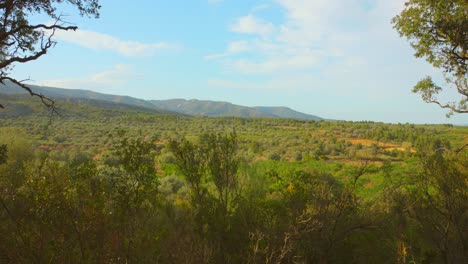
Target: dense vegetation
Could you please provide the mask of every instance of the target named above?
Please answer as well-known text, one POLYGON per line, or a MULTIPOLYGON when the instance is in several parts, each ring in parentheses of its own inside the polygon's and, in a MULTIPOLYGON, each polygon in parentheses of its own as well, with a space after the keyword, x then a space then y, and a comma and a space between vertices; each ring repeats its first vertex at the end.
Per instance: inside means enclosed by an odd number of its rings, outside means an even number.
POLYGON ((467 263, 467 228, 468 152, 462 148, 467 141, 468 128, 442 125, 387 124, 371 122, 335 122, 280 119, 205 118, 155 114, 134 109, 102 107, 73 102, 58 101, 62 116, 51 118, 40 111, 41 103, 15 98, 14 103, 31 110, 18 115, 3 115, 0 119, 0 245, 0 262, 13 263, 322 263, 467 263))

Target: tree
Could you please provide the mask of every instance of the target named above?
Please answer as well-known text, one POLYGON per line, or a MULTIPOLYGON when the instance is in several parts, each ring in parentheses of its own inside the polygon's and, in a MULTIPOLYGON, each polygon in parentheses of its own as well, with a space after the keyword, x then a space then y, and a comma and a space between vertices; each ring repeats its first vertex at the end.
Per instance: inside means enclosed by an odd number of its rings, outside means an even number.
MULTIPOLYGON (((213 262, 218 263, 229 263, 229 252, 232 248, 233 243, 231 234, 233 223, 232 215, 233 215, 239 195, 239 191, 238 170, 240 162, 238 154, 238 145, 239 143, 235 132, 228 135, 214 134, 208 134, 200 136, 200 143, 196 144, 190 142, 186 140, 179 141, 170 141, 168 146, 175 157, 177 166, 189 184, 192 192, 192 204, 202 241, 207 238, 209 239, 208 246, 213 254, 213 262)), ((210 258, 206 256, 203 258, 210 258)))
POLYGON ((425 102, 438 104, 440 107, 449 109, 448 116, 454 113, 468 113, 468 84, 467 80, 468 36, 468 1, 464 0, 409 0, 405 5, 405 9, 392 20, 394 27, 400 34, 400 36, 405 37, 410 41, 411 45, 416 51, 415 56, 419 58, 423 57, 436 68, 442 69, 448 86, 454 86, 461 97, 455 101, 443 103, 436 96, 444 89, 434 83, 431 77, 426 77, 415 85, 413 92, 420 93, 422 98, 425 102))
MULTIPOLYGON (((37 60, 48 52, 47 51, 57 43, 53 40, 54 33, 58 30, 76 30, 77 26, 69 26, 62 20, 62 16, 57 8, 61 5, 68 4, 76 7, 82 16, 88 16, 98 18, 100 9, 99 0, 0 0, 0 83, 4 84, 8 81, 28 91, 30 95, 39 97, 46 106, 53 107, 54 101, 44 95, 36 93, 20 81, 10 76, 12 70, 16 64, 37 60), (43 13, 55 21, 51 24, 38 24, 30 23, 30 17, 43 13)), ((0 109, 4 106, 0 104, 0 109)))
POLYGON ((124 239, 120 241, 121 258, 130 263, 148 263, 142 260, 144 257, 143 251, 150 252, 157 249, 151 246, 142 250, 146 246, 158 241, 157 232, 152 228, 157 228, 157 218, 151 217, 156 214, 158 198, 158 191, 159 181, 155 164, 155 158, 159 151, 155 143, 157 140, 157 136, 149 137, 144 136, 141 130, 138 138, 131 138, 127 136, 125 131, 120 130, 116 133, 120 139, 113 152, 117 159, 118 163, 117 169, 109 167, 102 171, 103 175, 110 176, 111 189, 114 190, 115 211, 114 215, 117 219, 117 230, 124 239))
MULTIPOLYGON (((406 187, 409 197, 407 201, 406 211, 409 218, 419 224, 420 237, 424 239, 424 246, 438 262, 431 263, 468 263, 468 235, 466 231, 468 227, 468 206, 466 202, 468 198, 468 172, 466 164, 468 163, 468 152, 461 149, 452 152, 447 142, 428 137, 420 139, 417 143, 417 156, 419 163, 419 168, 413 178, 413 184, 406 187)), ((420 263, 430 263, 425 260, 420 263)))
POLYGON ((0 165, 6 163, 7 159, 7 146, 5 145, 0 145, 0 165))

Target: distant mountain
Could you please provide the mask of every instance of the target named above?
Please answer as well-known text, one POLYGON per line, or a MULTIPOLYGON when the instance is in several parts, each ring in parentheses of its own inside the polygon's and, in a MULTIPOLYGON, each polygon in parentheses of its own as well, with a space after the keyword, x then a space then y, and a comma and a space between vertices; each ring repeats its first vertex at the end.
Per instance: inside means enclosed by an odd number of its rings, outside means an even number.
MULTIPOLYGON (((99 116, 103 117, 116 116, 120 116, 132 112, 171 115, 176 115, 181 116, 182 114, 163 110, 159 110, 143 107, 119 103, 92 99, 78 98, 55 98, 58 113, 63 117, 82 117, 99 116)), ((40 100, 31 100, 31 96, 24 94, 0 94, 0 100, 5 108, 0 110, 0 118, 7 117, 33 116, 38 115, 50 114, 50 110, 45 107, 40 100)))
POLYGON ((271 115, 262 112, 252 108, 236 105, 226 102, 222 102, 202 100, 198 100, 192 99, 193 100, 177 99, 171 99, 169 100, 151 100, 151 102, 157 107, 171 111, 197 116, 214 116, 218 117, 223 116, 250 117, 255 117, 259 118, 266 117, 272 117, 271 115))
POLYGON ((233 103, 215 101, 201 100, 191 99, 193 100, 177 99, 171 99, 169 100, 150 100, 153 104, 159 108, 190 115, 201 116, 215 116, 219 117, 224 116, 247 117, 262 118, 287 118, 307 120, 322 120, 322 118, 298 112, 286 107, 249 107, 232 104, 233 103))
MULTIPOLYGON (((45 95, 52 98, 58 98, 63 99, 76 98, 91 99, 111 102, 150 108, 155 109, 155 105, 145 100, 134 98, 129 96, 125 96, 105 94, 100 93, 87 90, 75 89, 68 89, 48 87, 32 85, 28 85, 34 92, 45 95)), ((28 94, 28 92, 22 88, 16 85, 8 82, 5 86, 0 84, 0 93, 5 94, 28 94)))
MULTIPOLYGON (((286 107, 251 107, 236 105, 231 103, 225 102, 192 99, 192 100, 179 99, 161 100, 145 100, 131 97, 98 93, 93 91, 76 89, 66 89, 31 85, 27 85, 37 93, 43 94, 51 98, 66 100, 72 102, 85 104, 99 107, 115 109, 126 109, 130 106, 136 107, 140 107, 139 111, 154 111, 157 113, 169 113, 174 112, 185 115, 223 117, 227 116, 240 117, 265 118, 286 118, 306 120, 322 120, 322 118, 315 116, 302 113, 286 107)), ((4 85, 0 85, 0 94, 27 94, 27 91, 11 83, 4 85)))
POLYGON ((253 108, 257 110, 267 114, 281 118, 288 118, 306 120, 323 120, 320 117, 299 112, 287 107, 255 107, 253 108))

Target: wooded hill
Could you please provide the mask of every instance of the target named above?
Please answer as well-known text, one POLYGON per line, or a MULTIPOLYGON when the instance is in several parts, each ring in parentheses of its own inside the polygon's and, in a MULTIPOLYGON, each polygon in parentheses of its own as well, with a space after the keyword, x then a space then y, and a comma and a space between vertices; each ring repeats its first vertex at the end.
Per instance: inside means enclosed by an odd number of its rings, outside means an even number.
MULTIPOLYGON (((286 107, 250 107, 238 105, 226 102, 199 100, 172 99, 166 100, 145 100, 132 97, 99 93, 88 90, 74 89, 67 89, 29 85, 36 93, 42 94, 55 99, 59 99, 87 104, 90 103, 95 106, 101 106, 105 108, 120 108, 125 107, 119 104, 123 104, 134 107, 139 107, 140 110, 148 112, 154 111, 158 113, 163 113, 174 112, 187 115, 198 116, 231 117, 279 118, 288 118, 304 120, 323 120, 320 117, 299 112, 286 107), (147 110, 141 109, 146 107, 147 110)), ((11 83, 7 83, 7 85, 0 85, 0 100, 7 95, 27 94, 27 91, 11 83)))

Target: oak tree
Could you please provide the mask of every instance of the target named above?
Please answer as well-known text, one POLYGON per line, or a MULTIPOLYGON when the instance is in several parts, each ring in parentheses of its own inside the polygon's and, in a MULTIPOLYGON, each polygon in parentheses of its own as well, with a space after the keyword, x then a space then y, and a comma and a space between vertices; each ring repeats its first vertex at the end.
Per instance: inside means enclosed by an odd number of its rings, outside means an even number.
POLYGON ((415 85, 413 92, 421 94, 422 99, 426 102, 438 104, 440 107, 449 109, 449 115, 456 113, 468 113, 468 84, 467 80, 468 36, 468 1, 464 0, 410 0, 405 3, 405 9, 392 20, 395 29, 399 32, 402 37, 406 37, 410 42, 411 46, 415 49, 417 58, 424 58, 435 67, 441 69, 444 73, 447 87, 454 87, 458 93, 459 97, 455 101, 443 102, 436 96, 445 89, 435 83, 430 76, 426 77, 415 85))
MULTIPOLYGON (((54 40, 54 33, 58 30, 76 30, 77 26, 72 26, 65 22, 59 8, 67 5, 75 7, 82 16, 86 16, 98 18, 100 9, 99 0, 0 0, 0 83, 4 84, 8 82, 12 83, 28 91, 30 95, 40 97, 43 103, 52 108, 54 101, 47 97, 32 90, 21 81, 11 77, 10 73, 16 64, 23 63, 36 60, 46 54, 56 43, 54 40), (55 22, 48 24, 32 23, 32 16, 45 15, 55 22)), ((0 108, 4 107, 0 103, 0 108)))

